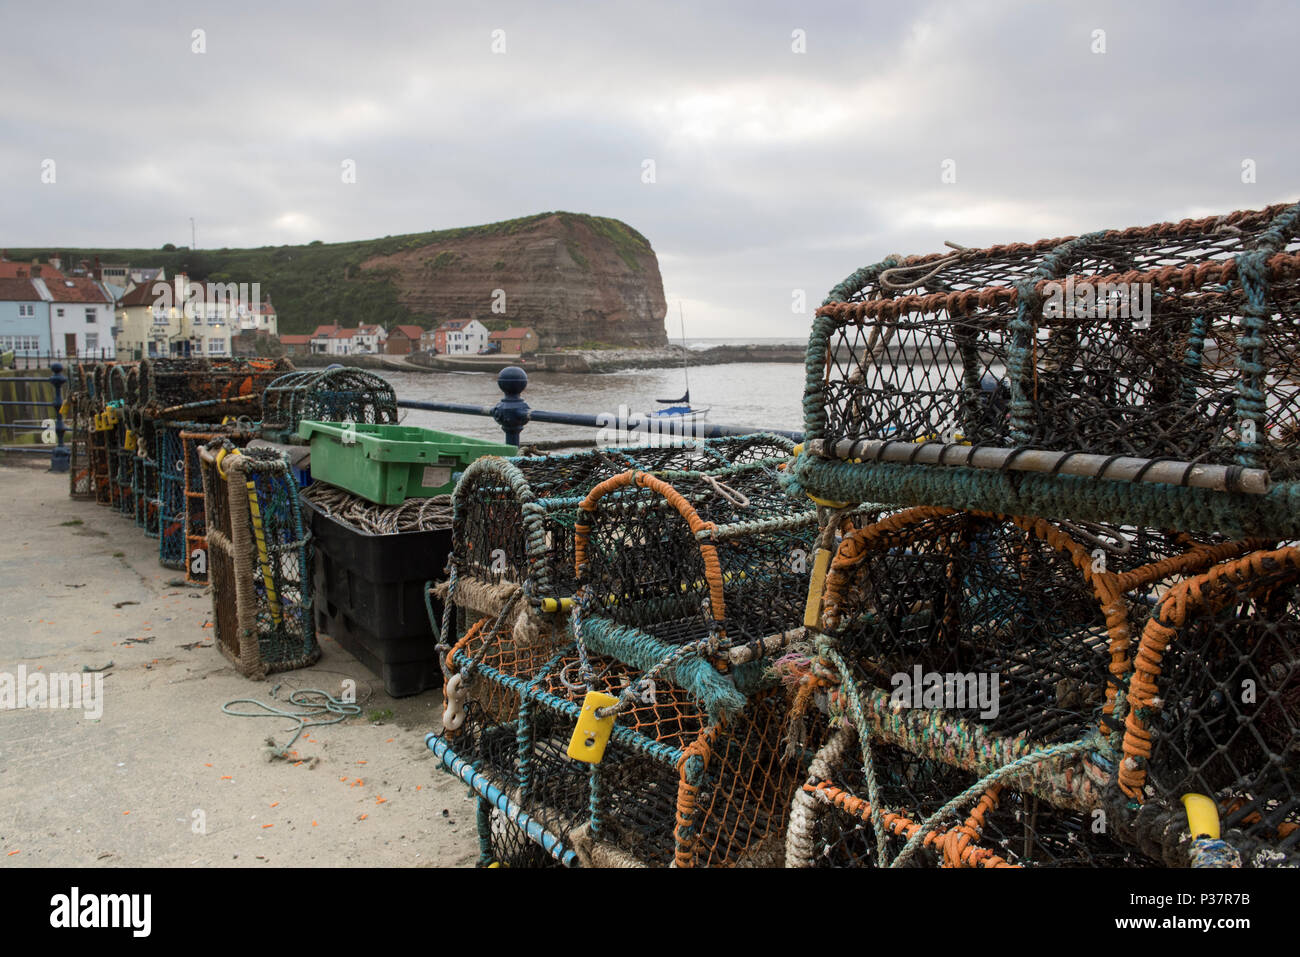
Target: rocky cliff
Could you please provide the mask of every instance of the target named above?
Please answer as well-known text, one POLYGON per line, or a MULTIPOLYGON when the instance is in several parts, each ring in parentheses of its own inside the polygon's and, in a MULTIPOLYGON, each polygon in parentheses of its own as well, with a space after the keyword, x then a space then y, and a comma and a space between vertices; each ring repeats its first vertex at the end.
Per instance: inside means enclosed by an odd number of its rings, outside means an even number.
POLYGON ((467 230, 419 246, 369 258, 360 265, 365 275, 387 277, 396 289, 398 301, 420 324, 431 327, 449 319, 474 318, 493 329, 526 324, 539 333, 541 349, 596 343, 653 347, 667 342, 664 323, 666 306, 657 259, 646 238, 617 220, 559 212, 467 230))
POLYGON ((363 323, 412 324, 428 328, 448 319, 477 318, 494 330, 513 325, 532 325, 546 349, 590 344, 645 346, 664 345, 666 307, 657 258, 643 235, 619 220, 558 211, 492 224, 339 243, 316 242, 292 246, 191 250, 169 244, 161 249, 9 249, 13 261, 47 261, 54 251, 68 264, 99 261, 166 268, 168 277, 184 271, 197 280, 259 283, 261 299, 274 302, 281 333, 309 333, 319 325, 339 324, 351 328, 363 323))

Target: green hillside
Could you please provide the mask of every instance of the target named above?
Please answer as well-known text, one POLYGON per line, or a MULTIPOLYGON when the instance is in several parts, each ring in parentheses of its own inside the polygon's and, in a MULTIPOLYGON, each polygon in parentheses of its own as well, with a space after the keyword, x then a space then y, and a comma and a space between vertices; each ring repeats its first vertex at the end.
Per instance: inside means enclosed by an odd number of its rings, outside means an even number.
POLYGON ((61 255, 65 266, 98 256, 103 263, 128 263, 134 266, 165 267, 168 277, 185 270, 192 278, 222 282, 260 282, 263 298, 269 297, 277 309, 282 333, 306 333, 318 325, 337 322, 350 327, 363 323, 420 323, 420 319, 398 303, 398 291, 389 274, 371 270, 362 273, 361 263, 377 255, 386 255, 445 241, 515 233, 527 230, 546 218, 557 214, 566 227, 579 221, 609 243, 632 269, 640 271, 639 255, 653 254, 649 243, 639 232, 618 220, 566 212, 549 212, 496 223, 342 243, 250 248, 201 249, 194 252, 185 247, 156 249, 90 248, 8 248, 8 259, 15 261, 45 260, 49 254, 61 255))

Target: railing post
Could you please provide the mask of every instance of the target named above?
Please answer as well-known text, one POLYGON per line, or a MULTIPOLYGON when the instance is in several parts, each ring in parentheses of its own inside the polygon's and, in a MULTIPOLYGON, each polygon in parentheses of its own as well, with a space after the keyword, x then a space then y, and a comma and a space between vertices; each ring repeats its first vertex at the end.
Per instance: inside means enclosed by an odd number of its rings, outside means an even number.
POLYGON ((50 381, 54 391, 56 447, 51 451, 51 464, 50 471, 67 473, 70 468, 70 451, 62 441, 66 430, 62 414, 62 398, 63 386, 69 381, 62 375, 63 365, 52 361, 50 381))
POLYGON ((492 417, 504 431, 506 443, 518 447, 520 443, 520 434, 524 426, 529 420, 530 409, 527 403, 521 396, 528 383, 528 378, 524 369, 516 366, 511 366, 502 370, 498 375, 497 384, 505 396, 492 408, 492 417))

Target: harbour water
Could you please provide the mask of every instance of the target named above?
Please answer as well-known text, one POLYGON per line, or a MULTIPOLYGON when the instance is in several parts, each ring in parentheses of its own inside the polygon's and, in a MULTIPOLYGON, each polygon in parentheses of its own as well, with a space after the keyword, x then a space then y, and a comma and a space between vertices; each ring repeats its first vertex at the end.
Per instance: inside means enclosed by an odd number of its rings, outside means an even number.
MULTIPOLYGON (((791 430, 802 429, 801 401, 805 368, 798 363, 735 363, 690 369, 691 404, 709 407, 708 422, 791 430)), ((609 374, 530 373, 524 397, 531 407, 546 410, 617 415, 622 406, 637 414, 657 408, 655 400, 680 398, 685 388, 681 366, 661 369, 641 369, 609 374)), ((400 399, 451 402, 491 406, 502 398, 494 373, 420 373, 384 372, 400 399)), ((408 410, 403 423, 500 441, 502 432, 491 418, 408 410)), ((532 422, 523 430, 523 442, 594 436, 594 430, 532 422)))

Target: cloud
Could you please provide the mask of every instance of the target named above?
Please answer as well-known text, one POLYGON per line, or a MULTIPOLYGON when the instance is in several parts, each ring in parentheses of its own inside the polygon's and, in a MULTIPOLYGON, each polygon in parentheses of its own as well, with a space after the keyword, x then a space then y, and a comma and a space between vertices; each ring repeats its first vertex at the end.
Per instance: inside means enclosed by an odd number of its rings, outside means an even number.
POLYGON ((215 8, 183 3, 140 5, 127 17, 84 2, 29 9, 25 28, 0 35, 0 57, 12 82, 0 103, 0 202, 5 246, 146 246, 188 242, 192 215, 203 247, 354 239, 498 220, 556 208, 623 218, 648 237, 659 253, 667 295, 685 300, 693 336, 784 335, 806 329, 808 317, 790 313, 792 289, 802 288, 813 305, 848 272, 891 253, 931 252, 947 241, 977 245, 1137 224, 1300 198, 1300 124, 1296 124, 1289 64, 1300 11, 1283 3, 1036 4, 1031 2, 875 4, 507 3, 452 6, 330 0, 304 9, 234 2, 215 8), (1239 165, 1247 157, 1258 163, 1258 183, 1242 185, 1239 165), (40 183, 40 163, 57 160, 58 183, 40 183), (59 69, 49 69, 49 43, 32 38, 58 36, 59 69), (355 160, 356 184, 341 183, 340 163, 355 160), (656 163, 656 183, 640 182, 645 158, 656 163), (191 52, 195 29, 205 30, 206 54, 191 52), (505 30, 506 54, 492 53, 494 30, 505 30), (944 160, 955 162, 956 183, 939 180, 944 160), (795 30, 803 31, 807 53, 792 51, 795 30), (1096 30, 1105 30, 1106 53, 1094 53, 1096 30), (94 23, 94 29, 64 30, 68 21, 94 23))

